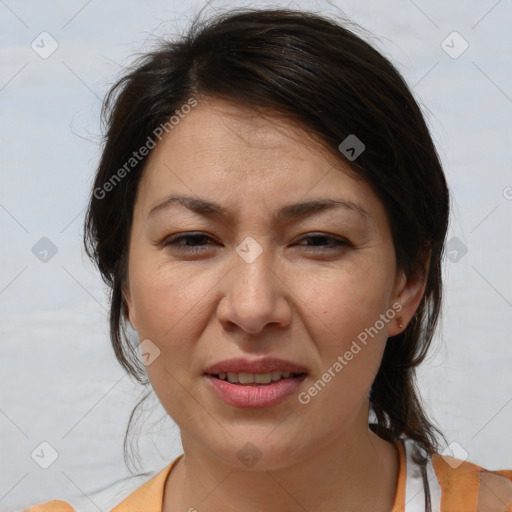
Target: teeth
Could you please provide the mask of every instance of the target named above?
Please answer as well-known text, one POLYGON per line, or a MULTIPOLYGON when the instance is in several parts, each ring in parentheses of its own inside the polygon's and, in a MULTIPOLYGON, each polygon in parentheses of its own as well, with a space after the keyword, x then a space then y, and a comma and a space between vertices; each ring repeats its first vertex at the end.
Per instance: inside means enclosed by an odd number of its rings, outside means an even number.
POLYGON ((227 380, 230 382, 237 383, 239 382, 238 377, 238 375, 232 372, 227 372, 227 380))
POLYGON ((270 371, 269 373, 259 374, 254 374, 255 382, 258 383, 263 384, 267 384, 271 382, 272 380, 272 374, 270 371))
MULTIPOLYGON (((241 372, 239 373, 238 374, 238 382, 241 384, 248 384, 253 383, 255 379, 255 375, 253 374, 241 372)), ((236 377, 237 374, 233 374, 231 376, 233 379, 233 375, 236 377)))
POLYGON ((280 379, 281 377, 281 372, 279 371, 272 371, 271 373, 272 377, 272 381, 276 381, 280 379))
POLYGON ((231 383, 242 384, 250 384, 254 383, 259 384, 268 384, 279 380, 283 378, 288 378, 292 375, 291 372, 272 371, 272 372, 253 374, 254 373, 241 372, 237 373, 233 372, 222 372, 217 375, 221 380, 226 380, 231 383))

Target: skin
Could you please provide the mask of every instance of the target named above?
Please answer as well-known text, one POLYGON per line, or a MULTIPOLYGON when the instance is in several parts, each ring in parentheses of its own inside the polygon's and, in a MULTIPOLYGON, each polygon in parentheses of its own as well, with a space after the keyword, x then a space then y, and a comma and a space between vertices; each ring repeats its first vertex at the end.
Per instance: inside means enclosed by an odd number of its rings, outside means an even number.
POLYGON ((124 289, 130 320, 141 341, 149 338, 161 352, 146 368, 150 382, 163 406, 180 428, 184 455, 166 480, 163 510, 234 511, 390 511, 397 487, 398 457, 395 446, 372 433, 368 427, 368 393, 378 370, 387 338, 400 332, 398 316, 404 329, 418 307, 426 283, 418 276, 405 277, 397 268, 387 213, 377 194, 344 163, 293 123, 279 117, 261 116, 223 100, 211 98, 195 107, 152 151, 139 184, 130 239, 128 280, 124 289), (388 322, 308 404, 300 404, 295 393, 277 405, 252 409, 231 407, 216 397, 202 373, 205 367, 221 360, 241 356, 256 358, 267 354, 296 362, 308 368, 308 376, 298 391, 306 391, 348 349, 359 333, 371 326, 398 301, 403 305, 399 315, 388 322), (277 223, 271 217, 284 204, 325 197, 350 201, 366 211, 366 216, 343 207, 277 223), (221 219, 200 215, 178 205, 149 214, 152 208, 172 192, 218 201, 232 216, 221 219), (239 256, 235 248, 249 235, 259 243, 263 251, 251 264, 239 256), (261 452, 261 459, 251 468, 243 464, 236 454, 249 441, 261 452), (185 240, 165 247, 163 240, 198 231, 209 237, 188 242, 203 252, 188 253, 185 240), (347 240, 350 244, 337 246, 324 238, 316 241, 305 237, 321 233, 347 240))

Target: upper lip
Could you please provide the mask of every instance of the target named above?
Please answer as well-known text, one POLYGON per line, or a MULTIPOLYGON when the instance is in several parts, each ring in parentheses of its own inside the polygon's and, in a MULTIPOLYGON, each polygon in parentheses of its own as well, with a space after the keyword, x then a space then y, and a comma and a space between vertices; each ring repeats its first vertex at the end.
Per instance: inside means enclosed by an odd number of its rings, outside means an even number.
POLYGON ((239 357, 218 362, 205 368, 204 373, 212 375, 222 372, 230 372, 237 373, 241 372, 252 373, 267 373, 273 371, 278 371, 294 373, 307 373, 307 369, 301 365, 290 361, 274 357, 266 357, 255 360, 239 357))

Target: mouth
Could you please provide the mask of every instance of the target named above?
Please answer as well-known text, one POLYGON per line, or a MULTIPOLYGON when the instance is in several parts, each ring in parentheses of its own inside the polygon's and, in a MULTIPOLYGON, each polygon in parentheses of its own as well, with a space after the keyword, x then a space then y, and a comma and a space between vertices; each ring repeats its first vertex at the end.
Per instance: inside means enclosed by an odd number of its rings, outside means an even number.
POLYGON ((276 357, 267 357, 252 359, 241 357, 219 361, 203 369, 203 374, 208 387, 221 400, 228 405, 239 408, 262 408, 275 406, 298 391, 304 384, 309 373, 307 367, 300 363, 276 357))
POLYGON ((303 385, 308 373, 303 371, 298 372, 279 370, 268 371, 264 373, 234 372, 216 370, 220 373, 204 373, 208 386, 218 398, 228 405, 239 408, 262 408, 275 406, 298 391, 303 385))
POLYGON ((307 372, 271 371, 272 372, 260 373, 234 372, 222 372, 215 374, 205 374, 220 380, 230 382, 228 383, 245 386, 264 386, 278 381, 297 379, 301 379, 307 375, 307 372))

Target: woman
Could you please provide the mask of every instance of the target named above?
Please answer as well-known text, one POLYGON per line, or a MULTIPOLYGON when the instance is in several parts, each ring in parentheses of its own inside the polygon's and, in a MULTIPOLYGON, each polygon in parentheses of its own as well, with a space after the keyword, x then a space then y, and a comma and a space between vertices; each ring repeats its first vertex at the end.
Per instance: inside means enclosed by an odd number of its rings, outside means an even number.
MULTIPOLYGON (((111 338, 118 361, 133 377, 150 386, 180 430, 184 453, 115 507, 114 512, 254 510, 277 511, 477 511, 512 510, 512 470, 488 471, 473 463, 440 454, 439 431, 425 414, 415 383, 415 370, 425 357, 436 328, 442 297, 441 263, 449 215, 449 195, 443 171, 420 109, 400 75, 388 60, 343 25, 313 14, 288 10, 243 10, 221 14, 207 23, 195 22, 181 41, 166 43, 148 55, 113 87, 106 100, 107 128, 105 143, 86 218, 85 246, 111 290, 111 338), (137 331, 141 358, 131 343, 125 327, 129 324, 137 331)), ((74 510, 69 503, 54 501, 28 510, 74 510)))

